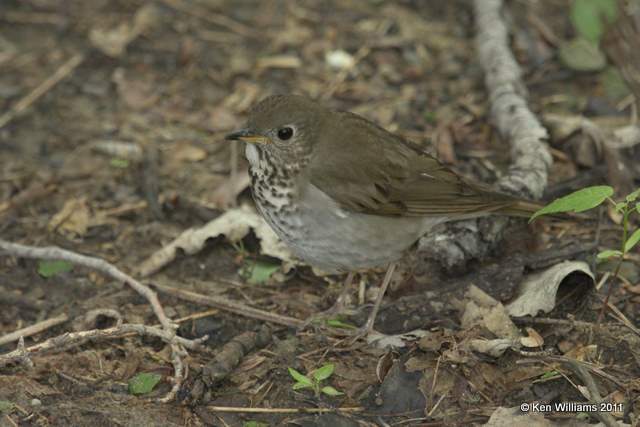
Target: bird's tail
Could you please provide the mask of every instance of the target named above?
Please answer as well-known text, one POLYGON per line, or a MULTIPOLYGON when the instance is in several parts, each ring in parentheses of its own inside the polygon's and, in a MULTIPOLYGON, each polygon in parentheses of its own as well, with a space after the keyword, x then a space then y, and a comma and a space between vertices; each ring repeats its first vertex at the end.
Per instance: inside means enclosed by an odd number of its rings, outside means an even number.
POLYGON ((537 211, 543 207, 544 205, 534 202, 527 201, 523 200, 517 200, 512 203, 500 208, 496 210, 496 213, 505 215, 518 217, 529 218, 537 211))

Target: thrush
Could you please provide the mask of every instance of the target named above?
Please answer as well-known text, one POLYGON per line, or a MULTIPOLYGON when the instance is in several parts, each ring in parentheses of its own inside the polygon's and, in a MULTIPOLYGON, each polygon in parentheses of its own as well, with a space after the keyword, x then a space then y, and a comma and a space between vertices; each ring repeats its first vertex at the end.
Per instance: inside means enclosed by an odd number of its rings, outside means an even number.
POLYGON ((355 272, 383 266, 389 267, 372 311, 360 333, 370 332, 397 260, 422 236, 444 222, 497 214, 528 217, 539 208, 536 204, 514 198, 465 179, 414 144, 351 112, 333 110, 306 97, 295 95, 276 95, 265 98, 249 111, 247 127, 225 136, 229 140, 238 140, 246 143, 245 154, 250 165, 251 189, 258 210, 277 234, 301 260, 328 273, 349 273, 341 299, 347 290, 355 272))

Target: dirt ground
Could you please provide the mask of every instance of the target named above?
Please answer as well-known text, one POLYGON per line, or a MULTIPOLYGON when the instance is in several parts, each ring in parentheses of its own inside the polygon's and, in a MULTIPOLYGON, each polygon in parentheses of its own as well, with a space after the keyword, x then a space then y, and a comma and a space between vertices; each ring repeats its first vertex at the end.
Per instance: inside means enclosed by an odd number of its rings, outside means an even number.
MULTIPOLYGON (((509 161, 507 143, 491 128, 486 88, 475 51, 473 10, 468 2, 233 0, 3 0, 0 7, 0 232, 1 239, 36 246, 56 246, 103 259, 135 277, 144 261, 190 227, 199 227, 240 205, 252 205, 242 150, 223 139, 226 133, 242 126, 249 108, 270 93, 302 93, 338 108, 353 111, 436 152, 443 161, 464 175, 490 184, 504 173, 509 161)), ((183 357, 188 376, 173 402, 157 402, 170 391, 174 373, 169 348, 159 338, 134 336, 96 339, 32 356, 33 368, 16 363, 0 366, 0 426, 423 426, 482 425, 501 411, 528 403, 586 402, 595 400, 587 380, 614 409, 606 411, 618 422, 637 425, 640 412, 640 258, 635 251, 622 264, 619 281, 605 280, 613 266, 593 261, 598 250, 618 246, 621 219, 613 209, 602 209, 595 220, 544 220, 531 225, 515 220, 489 256, 449 270, 418 256, 395 278, 375 328, 389 335, 418 330, 415 336, 395 336, 399 347, 388 349, 361 341, 354 343, 327 328, 301 330, 210 305, 202 298, 189 301, 156 289, 168 317, 180 320, 179 334, 191 339, 209 334, 205 347, 183 357), (571 274, 562 282, 553 312, 513 319, 524 345, 497 355, 472 349, 469 343, 496 338, 482 321, 470 327, 463 318, 473 285, 504 304, 514 298, 522 279, 566 260, 583 261, 593 269, 599 288, 583 274, 571 274), (342 393, 334 397, 307 389, 294 390, 288 367, 307 374, 330 362, 336 369, 323 383, 342 393), (129 383, 140 373, 159 374, 160 382, 148 393, 133 395, 129 383), (221 377, 214 380, 215 358, 230 341, 237 344, 221 377), (611 309, 598 325, 602 301, 611 286, 611 309)), ((209 238, 196 254, 181 253, 142 282, 220 298, 302 320, 332 305, 344 276, 320 277, 307 265, 284 269, 278 259, 260 253, 260 240, 253 231, 237 243, 223 237, 209 238)), ((148 302, 129 287, 85 267, 64 265, 50 274, 42 261, 12 256, 0 256, 0 336, 53 317, 66 319, 25 340, 27 347, 67 332, 115 326, 114 314, 128 323, 151 325, 158 323, 148 302), (82 319, 95 309, 104 310, 88 322, 82 319)), ((607 131, 629 124, 634 112, 632 92, 598 72, 580 73, 561 64, 557 47, 572 35, 568 0, 507 3, 513 50, 522 67, 532 110, 540 116, 587 117, 607 131)), ((640 175, 638 150, 602 148, 583 132, 552 126, 550 144, 554 160, 546 200, 595 183, 613 185, 618 199, 634 188, 640 175)), ((599 421, 584 410, 503 416, 511 425, 580 425, 599 421)), ((375 271, 358 278, 362 299, 368 302, 383 274, 375 271)), ((359 324, 368 312, 353 298, 354 314, 340 319, 343 324, 359 324)), ((15 350, 16 340, 0 345, 0 355, 15 350)))

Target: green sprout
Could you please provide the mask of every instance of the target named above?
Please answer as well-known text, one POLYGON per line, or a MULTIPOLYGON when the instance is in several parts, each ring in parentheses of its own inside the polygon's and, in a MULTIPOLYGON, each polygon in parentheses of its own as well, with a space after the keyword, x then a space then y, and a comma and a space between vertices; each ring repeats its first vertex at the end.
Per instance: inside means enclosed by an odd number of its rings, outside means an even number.
POLYGON ((330 378, 334 371, 335 366, 331 363, 329 363, 311 372, 308 376, 301 373, 290 367, 288 369, 290 376, 296 381, 292 388, 294 390, 298 390, 306 388, 311 388, 318 397, 321 393, 330 396, 339 396, 344 394, 331 386, 321 386, 321 382, 330 378))
MULTIPOLYGON (((611 198, 614 192, 613 188, 609 186, 594 186, 579 190, 556 200, 534 213, 530 218, 530 222, 541 216, 549 214, 573 212, 577 213, 586 211, 597 207, 606 201, 610 203, 622 217, 622 235, 619 249, 607 249, 597 253, 597 259, 601 261, 608 260, 617 260, 616 266, 611 277, 614 279, 618 278, 620 269, 625 256, 640 240, 640 228, 631 232, 629 217, 633 214, 640 214, 640 204, 637 200, 640 196, 640 189, 634 191, 626 196, 624 200, 617 202, 611 198)), ((605 299, 603 308, 598 319, 601 320, 608 302, 612 288, 610 287, 605 299)))

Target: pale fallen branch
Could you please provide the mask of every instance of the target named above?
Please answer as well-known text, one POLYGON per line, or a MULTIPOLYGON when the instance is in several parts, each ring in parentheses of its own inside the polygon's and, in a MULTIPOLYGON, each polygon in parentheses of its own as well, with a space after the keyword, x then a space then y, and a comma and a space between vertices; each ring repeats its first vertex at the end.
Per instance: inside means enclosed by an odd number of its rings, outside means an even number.
POLYGON ((113 265, 102 259, 79 254, 75 252, 52 246, 48 247, 35 247, 14 243, 0 239, 0 250, 5 251, 9 255, 25 258, 29 258, 49 260, 64 260, 74 264, 84 266, 99 271, 116 280, 125 283, 146 299, 150 304, 156 316, 164 328, 175 331, 176 327, 166 315, 155 293, 150 288, 123 272, 113 265))
POLYGON ((174 370, 174 384, 171 391, 160 401, 167 402, 173 399, 178 391, 184 379, 184 372, 181 357, 186 354, 184 347, 191 348, 192 344, 187 344, 188 340, 176 336, 177 325, 167 317, 159 301, 155 292, 145 285, 123 272, 113 265, 102 259, 79 254, 74 252, 56 247, 34 247, 10 242, 0 239, 0 249, 9 255, 26 258, 54 260, 63 260, 99 271, 116 280, 125 283, 145 298, 149 302, 165 333, 165 337, 172 337, 167 341, 172 351, 171 359, 174 370))
MULTIPOLYGON (((507 174, 500 179, 497 186, 500 190, 529 199, 537 199, 541 197, 546 186, 552 159, 546 143, 548 136, 547 131, 527 106, 526 89, 521 79, 522 72, 510 49, 508 29, 502 17, 503 0, 474 0, 473 5, 477 29, 476 40, 476 48, 479 62, 485 74, 485 83, 489 96, 491 119, 502 137, 509 143, 511 163, 507 174)), ((444 232, 431 234, 421 239, 419 245, 420 253, 438 261, 445 267, 450 268, 462 265, 469 260, 483 256, 497 243, 507 223, 504 218, 483 218, 479 220, 463 221, 447 224, 444 232)))
POLYGON ((68 317, 65 313, 56 317, 45 320, 15 331, 0 337, 0 346, 19 340, 22 337, 27 337, 35 335, 67 321, 68 317))
POLYGON ((13 363, 24 363, 25 359, 29 359, 34 356, 56 351, 62 351, 70 347, 80 345, 90 340, 123 338, 129 334, 136 334, 142 336, 149 336, 159 338, 169 344, 176 343, 186 348, 193 350, 200 349, 203 341, 209 337, 203 337, 195 340, 191 340, 177 336, 174 336, 166 330, 158 327, 139 324, 125 324, 127 323, 104 329, 96 329, 84 331, 67 333, 54 337, 28 347, 20 346, 14 351, 0 355, 0 367, 13 363))

